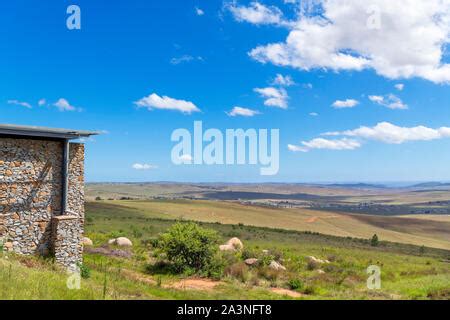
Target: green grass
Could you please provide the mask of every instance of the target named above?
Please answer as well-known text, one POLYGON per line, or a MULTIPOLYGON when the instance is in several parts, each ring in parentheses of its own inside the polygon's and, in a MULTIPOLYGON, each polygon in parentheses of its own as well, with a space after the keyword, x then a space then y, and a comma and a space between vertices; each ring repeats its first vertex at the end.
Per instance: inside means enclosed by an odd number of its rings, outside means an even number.
MULTIPOLYGON (((66 285, 67 275, 50 261, 41 258, 8 256, 0 259, 0 299, 222 299, 287 299, 287 297, 271 292, 271 286, 288 288, 288 280, 297 279, 302 283, 300 299, 449 299, 450 277, 450 251, 428 248, 423 251, 417 246, 383 241, 382 236, 379 246, 371 247, 369 239, 359 239, 288 230, 201 222, 202 226, 216 230, 223 241, 235 236, 242 240, 247 250, 257 253, 265 249, 281 253, 288 271, 273 280, 260 280, 257 284, 250 281, 243 282, 234 277, 224 277, 216 288, 209 290, 174 289, 172 285, 186 276, 154 272, 149 273, 147 267, 154 262, 148 242, 173 224, 175 220, 162 217, 153 217, 144 209, 126 207, 100 202, 93 202, 86 205, 86 235, 92 239, 95 247, 102 246, 112 237, 123 235, 129 237, 134 242, 132 258, 107 257, 99 254, 85 254, 83 263, 91 269, 91 278, 81 280, 81 290, 69 290, 66 285), (382 267, 382 289, 374 291, 366 289, 366 268, 373 264, 382 267), (331 260, 330 264, 322 266, 326 274, 320 274, 315 270, 308 270, 306 255, 331 260)), ((246 276, 253 276, 257 271, 246 268, 246 276)))

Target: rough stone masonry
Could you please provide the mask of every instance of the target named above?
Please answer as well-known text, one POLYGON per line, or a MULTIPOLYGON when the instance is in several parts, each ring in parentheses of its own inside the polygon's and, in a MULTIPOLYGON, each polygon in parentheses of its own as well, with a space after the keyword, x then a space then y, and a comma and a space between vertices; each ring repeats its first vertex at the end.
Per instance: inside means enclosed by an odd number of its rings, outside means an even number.
POLYGON ((67 209, 62 213, 63 179, 63 157, 64 140, 55 140, 0 137, 0 239, 3 243, 3 249, 20 254, 35 254, 46 255, 53 254, 57 263, 66 267, 73 267, 82 261, 82 240, 84 220, 84 144, 70 143, 68 159, 68 178, 67 209))

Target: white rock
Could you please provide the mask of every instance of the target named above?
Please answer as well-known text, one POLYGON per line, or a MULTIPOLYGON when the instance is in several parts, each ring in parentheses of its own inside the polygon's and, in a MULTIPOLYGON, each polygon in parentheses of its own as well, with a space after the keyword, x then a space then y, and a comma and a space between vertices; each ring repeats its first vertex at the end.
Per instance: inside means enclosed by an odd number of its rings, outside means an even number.
POLYGON ((316 264, 325 264, 330 263, 328 262, 330 261, 326 260, 319 259, 313 256, 309 256, 307 257, 306 257, 308 261, 316 264))
POLYGON ((273 269, 274 270, 279 270, 277 271, 281 270, 284 271, 287 269, 284 266, 279 263, 275 261, 271 261, 270 265, 269 263, 269 268, 273 269))
POLYGON ((250 266, 255 265, 259 260, 255 258, 250 258, 248 259, 247 259, 243 262, 246 262, 244 263, 250 266))
POLYGON ((115 244, 116 243, 116 239, 110 239, 109 241, 108 239, 108 244, 111 245, 115 244))
POLYGON ((91 239, 87 237, 83 237, 82 240, 82 244, 85 246, 92 246, 93 244, 93 243, 91 239))
POLYGON ((219 248, 220 251, 236 251, 235 247, 231 245, 226 244, 224 245, 220 245, 219 248))
POLYGON ((116 239, 115 243, 119 246, 124 246, 129 247, 133 245, 131 241, 128 238, 124 237, 120 237, 116 239))
POLYGON ((239 238, 235 237, 234 237, 229 240, 228 240, 226 244, 228 245, 232 245, 236 250, 242 250, 244 247, 242 242, 239 238))

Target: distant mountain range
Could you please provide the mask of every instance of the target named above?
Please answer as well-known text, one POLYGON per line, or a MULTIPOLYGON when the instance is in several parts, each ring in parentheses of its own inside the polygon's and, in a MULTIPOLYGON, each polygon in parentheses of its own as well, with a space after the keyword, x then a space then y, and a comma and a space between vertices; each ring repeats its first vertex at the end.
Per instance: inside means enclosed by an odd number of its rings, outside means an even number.
POLYGON ((328 184, 323 186, 332 187, 351 188, 359 188, 363 189, 367 188, 371 189, 376 188, 378 189, 383 188, 387 188, 387 186, 379 184, 358 183, 357 183, 338 183, 334 184, 328 184))
POLYGON ((450 187, 450 183, 434 182, 426 182, 417 184, 411 186, 411 188, 428 188, 445 187, 450 187))

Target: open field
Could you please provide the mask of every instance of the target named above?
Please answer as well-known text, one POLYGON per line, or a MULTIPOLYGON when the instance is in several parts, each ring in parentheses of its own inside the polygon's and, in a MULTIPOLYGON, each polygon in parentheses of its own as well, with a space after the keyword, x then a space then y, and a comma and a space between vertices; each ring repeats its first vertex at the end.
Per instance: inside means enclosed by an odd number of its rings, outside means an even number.
POLYGON ((186 199, 232 201, 238 201, 242 203, 263 205, 276 207, 301 208, 349 213, 392 216, 400 215, 435 214, 450 215, 450 185, 430 183, 403 187, 386 187, 378 185, 364 184, 332 185, 292 184, 189 184, 165 183, 143 183, 139 184, 127 183, 110 183, 108 184, 87 184, 87 191, 88 199, 93 200, 98 198, 111 200, 126 199, 144 200, 159 199, 186 199))
POLYGON ((257 226, 302 231, 310 231, 339 236, 362 238, 370 238, 374 233, 384 240, 446 249, 450 249, 450 222, 420 219, 377 216, 350 214, 319 210, 297 209, 284 209, 256 206, 244 205, 232 202, 209 201, 197 200, 153 200, 149 201, 139 200, 116 200, 112 201, 97 201, 100 203, 118 205, 132 209, 136 209, 148 218, 181 219, 209 222, 218 222, 226 224, 241 224, 257 226))

